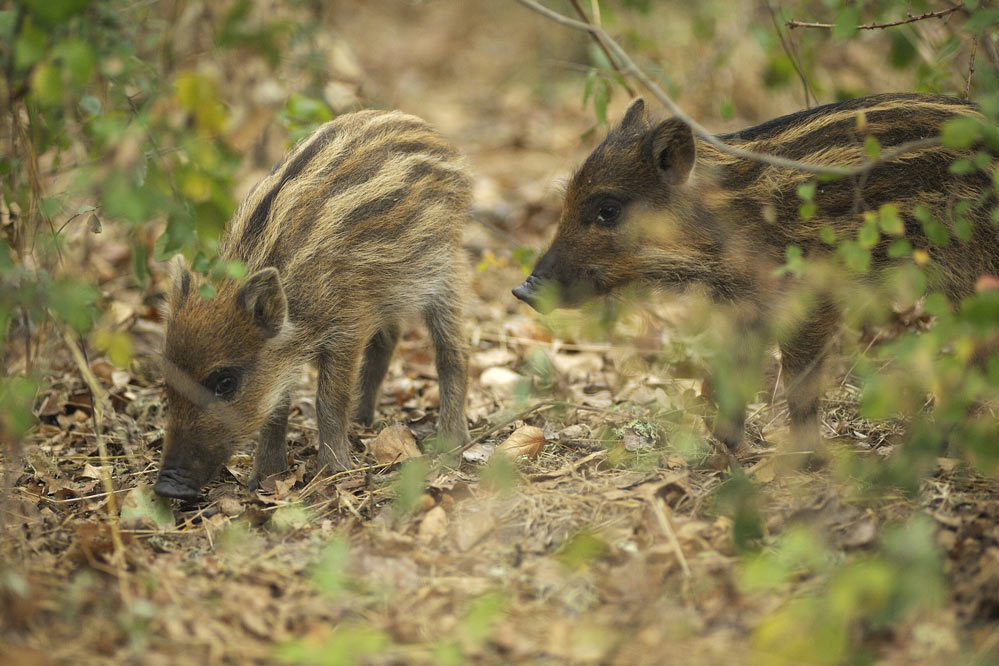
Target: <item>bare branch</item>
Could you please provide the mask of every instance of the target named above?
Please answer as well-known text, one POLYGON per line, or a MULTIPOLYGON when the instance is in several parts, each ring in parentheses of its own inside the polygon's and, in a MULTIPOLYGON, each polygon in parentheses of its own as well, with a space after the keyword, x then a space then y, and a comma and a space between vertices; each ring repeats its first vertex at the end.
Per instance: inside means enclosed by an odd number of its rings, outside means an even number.
MULTIPOLYGON (((591 36, 604 53, 609 63, 618 74, 625 89, 632 98, 636 97, 637 93, 628 83, 616 60, 611 55, 607 48, 596 33, 590 33, 591 36)), ((571 0, 572 4, 582 21, 592 25, 598 23, 598 20, 590 21, 578 0, 571 0)))
POLYGON ((776 14, 768 0, 763 1, 769 13, 776 32, 780 40, 782 47, 792 64, 801 81, 805 95, 805 101, 806 107, 811 108, 811 91, 808 82, 792 44, 789 45, 780 29, 776 14))
MULTIPOLYGON (((910 16, 904 19, 892 22, 860 25, 856 26, 858 30, 867 30, 884 29, 933 18, 942 18, 960 9, 960 5, 945 9, 929 12, 916 16, 910 16)), ((800 28, 809 28, 832 29, 836 25, 827 23, 806 22, 793 20, 789 20, 785 23, 789 29, 800 28)))
POLYGON ((535 0, 515 0, 521 4, 563 26, 597 35, 620 62, 624 73, 634 78, 677 118, 689 126, 698 137, 722 152, 760 163, 810 173, 850 177, 868 173, 878 165, 896 158, 904 153, 939 144, 939 137, 914 141, 902 144, 881 154, 878 159, 870 160, 853 167, 826 165, 804 162, 742 149, 724 142, 682 110, 661 87, 640 69, 630 57, 601 27, 571 19, 542 5, 535 0))
POLYGON ((978 37, 972 40, 972 47, 969 59, 969 67, 964 94, 965 99, 970 99, 970 93, 973 77, 975 70, 975 60, 977 53, 979 41, 978 37))

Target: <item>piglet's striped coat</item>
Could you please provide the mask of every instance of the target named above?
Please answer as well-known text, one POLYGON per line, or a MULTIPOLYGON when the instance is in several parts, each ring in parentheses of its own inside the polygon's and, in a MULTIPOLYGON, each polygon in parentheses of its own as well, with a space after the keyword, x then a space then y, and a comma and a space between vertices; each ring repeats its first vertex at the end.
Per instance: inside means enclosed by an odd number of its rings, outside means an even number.
POLYGON ((155 490, 162 495, 191 499, 218 470, 239 443, 259 431, 260 437, 251 485, 287 466, 285 436, 290 390, 303 363, 314 363, 319 370, 316 403, 319 432, 318 466, 328 472, 351 468, 346 432, 351 412, 360 422, 372 422, 378 391, 404 322, 417 317, 426 323, 434 346, 441 390, 440 433, 457 444, 468 439, 464 410, 467 350, 461 328, 461 296, 465 288, 466 262, 459 243, 470 202, 470 182, 462 157, 427 122, 400 112, 365 111, 338 117, 297 145, 245 198, 228 226, 220 251, 223 258, 245 262, 248 279, 218 284, 216 297, 205 300, 198 294, 198 278, 178 265, 169 304, 165 360, 169 412, 162 466, 155 490))

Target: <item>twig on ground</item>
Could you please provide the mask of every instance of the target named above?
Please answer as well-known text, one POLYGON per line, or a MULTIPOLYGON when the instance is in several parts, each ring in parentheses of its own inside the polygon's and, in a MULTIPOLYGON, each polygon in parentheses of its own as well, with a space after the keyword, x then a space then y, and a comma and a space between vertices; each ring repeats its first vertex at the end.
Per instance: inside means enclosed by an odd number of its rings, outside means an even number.
POLYGON ((670 516, 666 513, 670 511, 669 507, 663 499, 651 493, 647 498, 649 505, 656 517, 657 521, 666 535, 671 547, 675 553, 684 575, 688 579, 692 577, 692 574, 678 539, 670 516))
POLYGON ((107 399, 107 393, 89 366, 84 350, 77 343, 68 329, 63 327, 62 333, 66 344, 77 365, 83 379, 90 390, 93 426, 101 462, 101 476, 107 497, 107 511, 113 548, 113 558, 114 572, 118 581, 121 600, 127 607, 131 601, 127 583, 127 575, 125 555, 120 529, 117 503, 111 477, 112 464, 109 460, 105 441, 102 435, 104 409, 107 399))
POLYGON ((725 143, 680 108, 664 90, 642 71, 624 50, 601 27, 571 19, 540 4, 534 0, 515 0, 519 3, 561 25, 578 30, 597 34, 622 64, 623 71, 637 80, 678 119, 689 126, 698 137, 721 152, 768 165, 816 174, 824 174, 848 177, 868 173, 879 165, 892 160, 905 153, 940 144, 939 136, 901 144, 890 151, 884 152, 877 158, 852 167, 815 164, 747 150, 725 143))

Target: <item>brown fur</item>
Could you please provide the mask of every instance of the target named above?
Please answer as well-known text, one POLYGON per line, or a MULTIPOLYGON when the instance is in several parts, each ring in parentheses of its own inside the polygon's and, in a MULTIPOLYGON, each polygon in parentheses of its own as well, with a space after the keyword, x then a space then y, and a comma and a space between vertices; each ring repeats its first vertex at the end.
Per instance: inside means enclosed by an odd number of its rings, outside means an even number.
MULTIPOLYGON (((837 329, 842 303, 832 288, 815 288, 809 297, 811 305, 780 335, 774 321, 785 316, 790 293, 802 285, 775 275, 789 246, 798 246, 809 259, 828 257, 831 248, 819 240, 822 226, 833 227, 839 239, 856 239, 865 211, 876 211, 883 203, 897 204, 910 243, 931 257, 930 286, 956 299, 971 293, 978 275, 999 273, 999 236, 988 215, 996 200, 987 176, 979 172, 961 177, 948 170, 960 153, 938 146, 924 147, 875 168, 866 176, 817 184, 815 216, 806 221, 800 218, 797 188, 815 176, 734 157, 693 136, 689 128, 674 118, 655 124, 646 118, 642 100, 635 101, 618 127, 594 150, 570 182, 554 241, 515 295, 537 307, 545 305, 539 293, 545 284, 558 287, 558 304, 566 307, 633 282, 674 289, 699 284, 730 310, 730 339, 745 351, 734 353, 733 365, 758 365, 763 346, 775 336, 779 341, 795 438, 801 447, 815 444, 821 369, 829 339, 837 329), (912 211, 921 204, 949 228, 955 204, 963 199, 983 202, 970 213, 974 237, 965 244, 952 235, 946 248, 929 243, 912 211)), ((884 150, 911 141, 937 136, 947 119, 979 113, 973 105, 940 95, 886 94, 806 110, 719 138, 726 142, 754 151, 820 164, 849 165, 864 163, 864 137, 875 136, 884 150)), ((744 408, 741 404, 723 408, 715 432, 732 447, 741 440, 744 408)), ((887 248, 894 239, 885 235, 871 252, 871 272, 862 278, 871 282, 890 264, 887 248)))
POLYGON ((470 200, 470 183, 461 157, 435 131, 418 118, 397 112, 367 111, 338 117, 299 144, 243 201, 229 225, 221 247, 221 257, 244 262, 249 277, 243 282, 227 281, 218 286, 217 296, 206 300, 198 294, 199 279, 179 266, 170 298, 165 357, 169 404, 168 425, 157 493, 192 498, 229 457, 237 444, 259 431, 261 435, 251 485, 287 467, 285 436, 290 391, 304 362, 316 363, 319 371, 316 404, 319 432, 319 466, 329 472, 351 467, 346 429, 351 406, 359 421, 371 423, 379 389, 404 321, 422 316, 433 340, 441 386, 441 434, 457 443, 468 439, 464 410, 467 353, 460 322, 465 273, 460 237, 470 200))

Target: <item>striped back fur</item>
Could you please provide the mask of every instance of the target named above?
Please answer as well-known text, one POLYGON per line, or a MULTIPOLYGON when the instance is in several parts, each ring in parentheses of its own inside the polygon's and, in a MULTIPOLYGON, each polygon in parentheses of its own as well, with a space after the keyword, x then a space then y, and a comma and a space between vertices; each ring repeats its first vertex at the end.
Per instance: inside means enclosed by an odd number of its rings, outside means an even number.
MULTIPOLYGON (((978 274, 999 271, 999 242, 987 216, 995 197, 987 176, 979 172, 959 177, 949 167, 962 154, 937 145, 927 146, 880 165, 864 177, 846 178, 817 184, 814 216, 803 221, 797 187, 815 178, 813 174, 776 167, 728 154, 697 138, 679 121, 650 122, 639 99, 571 179, 555 239, 535 271, 535 279, 557 283, 569 303, 577 302, 584 294, 603 293, 633 281, 668 287, 699 283, 707 285, 717 297, 767 300, 772 270, 784 262, 786 247, 796 244, 808 256, 827 253, 830 247, 820 241, 820 228, 831 227, 839 240, 856 238, 865 211, 876 211, 885 202, 897 205, 912 247, 926 250, 938 266, 935 286, 955 297, 969 293, 978 274), (947 248, 930 243, 913 211, 922 205, 946 226, 952 226, 955 205, 963 199, 982 203, 972 212, 974 237, 968 244, 953 239, 947 248), (610 223, 597 219, 603 201, 607 210, 619 209, 610 223)), ((831 104, 781 117, 751 128, 719 137, 725 142, 748 150, 819 164, 850 166, 866 162, 865 138, 875 137, 884 151, 907 142, 939 136, 942 125, 951 118, 979 114, 972 104, 940 95, 884 94, 831 104)), ((886 237, 871 251, 874 274, 888 262, 887 249, 892 239, 886 237)))

